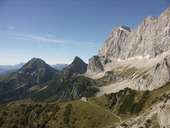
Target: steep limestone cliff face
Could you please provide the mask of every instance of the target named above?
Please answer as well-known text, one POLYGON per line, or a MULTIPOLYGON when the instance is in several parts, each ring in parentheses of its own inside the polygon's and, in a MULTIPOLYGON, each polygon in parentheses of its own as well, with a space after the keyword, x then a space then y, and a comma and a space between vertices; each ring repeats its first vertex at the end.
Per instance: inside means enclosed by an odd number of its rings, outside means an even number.
MULTIPOLYGON (((98 53, 99 58, 108 58, 125 59, 129 59, 127 58, 138 56, 145 57, 149 58, 154 57, 170 49, 170 8, 167 9, 167 10, 162 13, 159 17, 148 17, 136 28, 132 30, 129 28, 125 26, 121 26, 113 29, 110 35, 106 40, 103 47, 99 50, 99 55, 98 53)), ((91 66, 90 63, 89 66, 91 66)))
POLYGON ((170 8, 163 13, 158 17, 147 17, 138 27, 131 31, 130 28, 122 26, 114 29, 108 39, 105 41, 104 46, 99 52, 99 56, 112 57, 124 59, 135 56, 144 56, 149 55, 150 57, 154 57, 157 55, 170 49, 170 8))
MULTIPOLYGON (((99 50, 99 54, 94 58, 97 58, 97 61, 92 57, 89 62, 88 68, 88 72, 95 74, 103 73, 101 77, 105 76, 104 74, 107 74, 108 71, 113 71, 118 69, 116 68, 122 68, 122 72, 121 74, 125 73, 125 70, 134 69, 136 70, 131 72, 133 73, 126 75, 129 76, 123 79, 131 82, 130 88, 140 90, 152 90, 160 87, 164 85, 170 81, 170 8, 166 9, 159 17, 147 17, 139 26, 134 29, 131 29, 125 26, 117 27, 119 28, 114 28, 108 39, 105 42, 103 47, 99 50)), ((121 87, 127 87, 127 83, 126 85, 121 85, 121 87)), ((97 77, 92 77, 95 78, 97 77)))
POLYGON ((161 58, 161 60, 153 65, 149 70, 148 68, 148 71, 140 75, 135 76, 131 79, 134 80, 134 83, 136 87, 136 89, 145 90, 147 89, 152 90, 160 87, 164 85, 170 81, 170 54, 166 55, 165 57, 161 58))
POLYGON ((115 28, 113 30, 111 34, 107 40, 105 42, 103 47, 99 52, 99 56, 110 57, 116 57, 116 58, 120 56, 127 48, 127 42, 126 44, 128 36, 129 35, 131 31, 130 28, 122 26, 121 27, 115 28))

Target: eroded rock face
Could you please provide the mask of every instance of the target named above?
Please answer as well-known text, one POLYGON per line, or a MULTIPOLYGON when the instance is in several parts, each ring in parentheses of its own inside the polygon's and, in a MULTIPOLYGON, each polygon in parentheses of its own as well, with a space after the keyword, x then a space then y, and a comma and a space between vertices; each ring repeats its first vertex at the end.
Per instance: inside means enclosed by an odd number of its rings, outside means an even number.
POLYGON ((99 54, 100 56, 109 57, 120 58, 121 55, 124 60, 125 56, 122 56, 122 53, 125 53, 128 45, 127 42, 128 37, 131 32, 131 31, 128 30, 130 29, 127 30, 121 27, 117 27, 119 28, 113 28, 113 29, 110 35, 106 40, 104 43, 104 46, 99 50, 99 54))
POLYGON ((170 55, 168 55, 166 56, 152 67, 146 72, 142 74, 134 76, 132 79, 133 81, 134 79, 134 83, 136 87, 134 88, 141 90, 152 90, 160 87, 166 84, 170 81, 170 55))
POLYGON ((103 65, 99 56, 93 56, 93 57, 89 59, 88 72, 97 73, 104 71, 104 69, 103 65))
MULTIPOLYGON (((99 50, 99 52, 98 56, 101 56, 107 58, 127 59, 128 58, 138 56, 146 56, 149 58, 154 57, 170 49, 170 8, 167 9, 167 10, 162 13, 159 17, 152 17, 150 16, 146 18, 145 19, 138 27, 132 30, 129 28, 125 26, 121 26, 113 29, 110 35, 106 40, 103 47, 99 50)), ((91 64, 90 62, 89 65, 91 64)))
POLYGON ((140 55, 140 56, 151 55, 149 56, 154 57, 157 55, 170 49, 170 9, 168 9, 158 17, 147 17, 138 27, 131 31, 130 28, 126 27, 121 27, 123 26, 114 29, 108 39, 105 41, 104 46, 99 52, 100 55, 108 57, 122 58, 122 59, 140 55))
POLYGON ((105 41, 104 45, 99 52, 97 58, 90 59, 88 71, 94 72, 96 73, 101 72, 106 73, 104 72, 112 71, 119 67, 126 70, 128 67, 138 69, 134 73, 129 75, 128 80, 134 83, 130 86, 134 89, 145 90, 152 90, 160 87, 164 85, 170 81, 170 24, 170 8, 166 9, 159 17, 154 17, 150 16, 145 19, 137 28, 131 30, 131 29, 125 26, 117 27, 119 28, 114 28, 108 39, 105 41), (110 65, 106 64, 104 60, 111 60, 110 65), (163 54, 168 53, 166 56, 163 54), (140 60, 144 60, 143 62, 140 60))
POLYGON ((165 128, 163 127, 168 128, 170 127, 170 106, 166 105, 163 106, 162 105, 160 111, 158 111, 158 117, 159 123, 161 128, 165 128))
POLYGON ((113 57, 117 58, 118 57, 123 53, 120 52, 125 52, 125 49, 127 49, 127 45, 129 45, 125 42, 127 42, 128 35, 129 35, 131 31, 130 28, 121 26, 122 27, 114 28, 112 31, 112 32, 109 37, 105 42, 103 48, 101 48, 100 52, 99 50, 99 54, 100 56, 109 57, 113 57))

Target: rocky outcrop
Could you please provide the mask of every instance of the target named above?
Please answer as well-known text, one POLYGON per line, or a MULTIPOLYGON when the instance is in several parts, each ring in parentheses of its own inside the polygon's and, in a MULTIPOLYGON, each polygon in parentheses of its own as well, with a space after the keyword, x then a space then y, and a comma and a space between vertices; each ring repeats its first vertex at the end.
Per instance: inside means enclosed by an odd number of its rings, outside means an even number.
POLYGON ((105 42, 103 47, 99 52, 99 56, 110 57, 116 57, 116 58, 120 56, 127 48, 127 44, 128 45, 126 42, 128 41, 126 41, 131 31, 130 28, 122 26, 121 26, 117 28, 114 28, 112 31, 112 32, 109 37, 105 42))
MULTIPOLYGON (((113 29, 110 35, 106 40, 103 47, 99 50, 99 55, 98 53, 99 58, 104 58, 102 57, 109 59, 113 58, 120 59, 129 59, 127 58, 138 56, 150 58, 154 57, 160 54, 169 50, 170 48, 170 8, 167 9, 167 10, 162 13, 159 17, 152 17, 150 16, 146 18, 145 19, 137 28, 131 30, 129 27, 123 26, 118 27, 113 29)), ((91 66, 89 62, 90 68, 91 66)))
POLYGON ((105 41, 104 46, 99 52, 99 55, 103 56, 108 57, 122 58, 123 59, 135 56, 143 56, 150 55, 150 57, 154 57, 170 49, 170 8, 169 8, 158 17, 148 17, 136 28, 131 31, 128 27, 121 27, 123 26, 114 29, 108 39, 105 41))
POLYGON ((141 90, 145 90, 147 89, 152 90, 160 87, 166 84, 170 81, 170 55, 166 55, 166 56, 156 63, 154 64, 155 65, 143 73, 139 75, 134 76, 132 79, 134 82, 135 88, 141 90))
POLYGON ((93 73, 97 73, 105 71, 104 70, 104 69, 103 65, 99 56, 93 56, 93 57, 89 59, 89 63, 87 72, 91 73, 89 72, 93 73))
POLYGON ((160 107, 160 111, 158 111, 158 117, 159 123, 161 128, 165 128, 163 127, 168 128, 170 125, 170 105, 165 104, 161 106, 160 107))
MULTIPOLYGON (((123 80, 131 81, 131 88, 139 90, 152 90, 160 87, 164 85, 170 81, 170 8, 166 9, 159 17, 154 17, 148 16, 136 29, 131 29, 125 26, 121 26, 117 28, 114 28, 107 40, 105 42, 98 55, 90 59, 88 67, 88 72, 97 73, 102 72, 106 75, 101 75, 101 77, 106 76, 108 71, 113 71, 118 69, 116 68, 122 68, 121 74, 126 74, 131 69, 136 69, 132 73, 127 75, 123 80)), ((94 76, 90 78, 99 78, 94 76)), ((120 78, 116 76, 111 78, 120 78)), ((123 79, 118 79, 119 82, 123 79)), ((121 86, 124 87, 124 85, 121 86)))

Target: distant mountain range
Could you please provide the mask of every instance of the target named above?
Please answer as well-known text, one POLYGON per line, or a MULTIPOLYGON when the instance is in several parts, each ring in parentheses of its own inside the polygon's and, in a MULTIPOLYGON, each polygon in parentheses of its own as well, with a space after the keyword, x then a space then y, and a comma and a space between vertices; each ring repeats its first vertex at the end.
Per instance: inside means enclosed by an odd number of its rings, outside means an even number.
MULTIPOLYGON (((21 64, 11 65, 0 65, 0 75, 5 75, 15 71, 21 68, 25 63, 19 63, 21 64)), ((54 64, 56 65, 52 65, 50 66, 56 69, 57 70, 61 70, 59 71, 63 70, 67 65, 68 67, 68 64, 54 64)))
POLYGON ((9 73, 13 71, 17 70, 23 66, 25 64, 23 63, 19 63, 21 64, 11 65, 0 65, 0 75, 3 74, 9 73))

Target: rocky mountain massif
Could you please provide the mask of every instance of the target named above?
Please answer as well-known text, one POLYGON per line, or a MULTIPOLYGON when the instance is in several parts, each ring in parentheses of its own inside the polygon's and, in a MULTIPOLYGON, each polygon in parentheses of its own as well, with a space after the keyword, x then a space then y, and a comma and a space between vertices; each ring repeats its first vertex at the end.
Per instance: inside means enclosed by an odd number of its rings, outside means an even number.
POLYGON ((112 84, 112 86, 116 91, 127 87, 138 90, 152 90, 160 87, 165 85, 166 83, 170 81, 170 10, 169 8, 163 12, 159 17, 148 17, 136 28, 132 29, 126 26, 122 26, 113 29, 111 34, 105 42, 103 47, 100 50, 98 55, 91 58, 89 61, 87 76, 94 79, 98 79, 108 74, 108 72, 112 72, 112 77, 118 78, 116 84, 120 85, 118 89, 115 88, 116 85, 112 84))
POLYGON ((122 59, 126 59, 130 57, 139 56, 145 56, 154 57, 170 49, 169 41, 170 41, 169 37, 170 35, 170 22, 169 24, 170 9, 168 8, 167 10, 162 13, 159 17, 155 17, 151 16, 147 17, 138 27, 131 30, 130 28, 123 26, 116 28, 113 29, 111 34, 107 40, 106 41, 103 48, 100 50, 99 55, 107 57, 113 57, 122 59))
POLYGON ((99 51, 98 55, 92 57, 89 61, 88 67, 79 57, 75 58, 73 62, 61 71, 56 70, 48 65, 43 60, 35 58, 26 63, 22 68, 6 77, 0 79, 0 103, 4 103, 0 107, 0 127, 3 128, 84 128, 170 128, 170 7, 158 17, 147 17, 136 29, 131 29, 125 25, 114 29, 109 37, 105 42, 103 48, 99 51))

